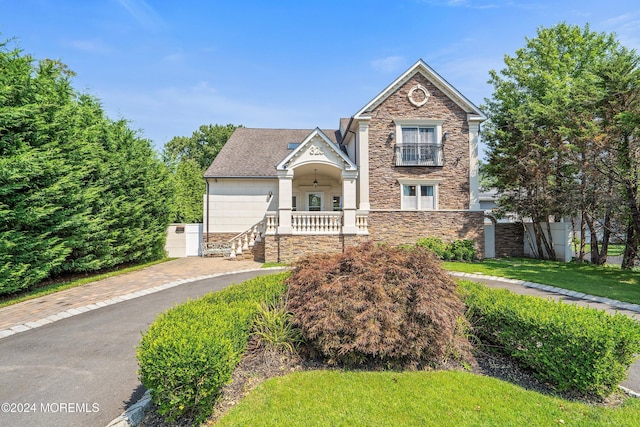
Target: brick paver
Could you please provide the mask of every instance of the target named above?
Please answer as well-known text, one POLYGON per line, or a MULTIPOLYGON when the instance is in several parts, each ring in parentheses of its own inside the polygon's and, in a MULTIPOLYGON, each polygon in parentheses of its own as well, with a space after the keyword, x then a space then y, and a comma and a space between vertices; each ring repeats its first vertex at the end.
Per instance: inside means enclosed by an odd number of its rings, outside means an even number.
POLYGON ((9 306, 0 308, 0 338, 30 329, 56 320, 123 300, 157 290, 158 285, 175 285, 182 281, 189 281, 218 274, 257 269, 261 267, 261 263, 245 260, 233 261, 221 258, 188 257, 174 260, 148 267, 141 270, 113 277, 9 306))

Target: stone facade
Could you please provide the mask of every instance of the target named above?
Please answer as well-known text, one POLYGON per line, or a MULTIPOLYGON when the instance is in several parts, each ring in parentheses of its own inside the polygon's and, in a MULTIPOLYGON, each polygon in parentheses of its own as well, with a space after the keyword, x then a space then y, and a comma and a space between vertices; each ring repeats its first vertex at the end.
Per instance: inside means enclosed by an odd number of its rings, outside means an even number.
POLYGON ((385 242, 393 245, 414 244, 420 237, 438 237, 447 242, 464 239, 473 240, 475 243, 476 257, 480 259, 484 258, 484 229, 482 212, 456 211, 378 211, 370 213, 368 221, 369 225, 370 239, 376 242, 385 242))
POLYGON ((496 257, 524 257, 524 231, 522 223, 518 222, 519 223, 495 223, 495 251, 496 257))
MULTIPOLYGON (((304 151, 317 136, 323 136, 315 129, 298 148, 283 157, 278 164, 278 227, 265 236, 264 258, 268 262, 292 262, 308 254, 344 251, 345 247, 358 244, 367 240, 395 245, 415 243, 420 237, 436 236, 447 242, 462 239, 475 240, 477 258, 484 258, 484 213, 480 211, 477 196, 477 137, 480 122, 486 118, 484 114, 420 60, 341 127, 341 136, 334 141, 322 138, 326 144, 314 145, 315 151, 304 151), (317 235, 297 234, 291 223, 291 201, 293 194, 293 181, 298 173, 315 181, 317 172, 326 177, 329 167, 342 171, 334 192, 342 195, 343 225, 346 235, 330 234, 336 230, 327 230, 317 235), (402 141, 402 126, 427 126, 433 128, 434 142, 442 145, 443 160, 436 166, 396 166, 396 145, 402 141), (433 185, 435 206, 432 210, 403 210, 402 183, 409 185, 433 185), (361 218, 368 212, 368 235, 355 235, 363 230, 354 225, 357 214, 361 218), (330 144, 339 142, 342 150, 338 150, 330 144)), ((330 190, 323 190, 328 198, 330 190)), ((226 152, 233 153, 226 145, 226 152)), ((406 149, 412 141, 406 141, 406 149)))
POLYGON ((413 179, 440 180, 438 209, 469 209, 469 129, 467 121, 467 113, 458 106, 448 97, 431 83, 422 74, 417 73, 371 112, 372 118, 369 125, 369 161, 370 199, 371 209, 400 209, 401 197, 400 179, 413 179), (399 138, 391 139, 389 135, 397 129, 393 118, 416 119, 432 119, 443 120, 442 131, 448 133, 448 137, 444 144, 444 165, 440 167, 395 167, 395 141, 399 138), (418 84, 426 88, 431 95, 425 105, 416 108, 408 99, 408 92, 418 84))
POLYGON ((239 233, 203 233, 203 242, 208 242, 225 243, 227 242, 238 234, 239 233))
POLYGON ((289 263, 294 262, 306 255, 326 253, 342 253, 347 246, 356 246, 365 241, 368 240, 368 236, 343 235, 265 235, 265 262, 282 262, 289 263))

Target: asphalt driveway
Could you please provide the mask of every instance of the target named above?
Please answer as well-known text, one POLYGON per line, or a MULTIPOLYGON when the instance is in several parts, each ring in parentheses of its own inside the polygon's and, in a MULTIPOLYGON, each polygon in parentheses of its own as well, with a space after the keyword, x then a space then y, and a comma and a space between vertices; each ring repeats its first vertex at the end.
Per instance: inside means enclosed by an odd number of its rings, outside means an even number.
POLYGON ((260 275, 274 273, 268 269, 232 274, 185 284, 90 311, 0 339, 0 426, 105 426, 145 393, 136 373, 135 348, 142 334, 157 315, 176 304, 260 275))

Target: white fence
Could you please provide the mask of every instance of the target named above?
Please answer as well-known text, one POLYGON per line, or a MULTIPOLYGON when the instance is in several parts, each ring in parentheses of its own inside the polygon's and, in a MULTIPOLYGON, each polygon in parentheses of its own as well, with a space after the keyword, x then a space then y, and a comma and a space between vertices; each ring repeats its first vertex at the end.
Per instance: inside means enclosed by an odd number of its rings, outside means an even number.
POLYGON ((165 248, 168 257, 177 258, 192 256, 197 256, 201 255, 201 243, 203 239, 203 224, 170 224, 167 230, 167 238, 165 248))
MULTIPOLYGON (((570 223, 557 222, 548 224, 551 231, 552 238, 556 255, 556 260, 564 262, 568 262, 572 260, 573 254, 571 243, 571 238, 572 232, 570 223)), ((526 233, 524 237, 524 254, 528 257, 534 257, 534 250, 531 246, 536 247, 535 239, 535 235, 533 231, 533 226, 530 222, 526 224, 526 233)), ((541 227, 545 235, 548 238, 547 223, 540 223, 541 227)))

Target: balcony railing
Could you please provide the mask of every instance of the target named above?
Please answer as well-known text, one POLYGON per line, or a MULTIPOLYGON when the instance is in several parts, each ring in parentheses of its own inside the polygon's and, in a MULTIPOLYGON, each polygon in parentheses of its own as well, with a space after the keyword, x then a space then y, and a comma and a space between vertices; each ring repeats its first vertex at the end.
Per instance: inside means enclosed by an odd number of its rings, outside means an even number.
POLYGON ((442 144, 410 143, 402 143, 395 146, 396 166, 443 166, 443 148, 442 144))

